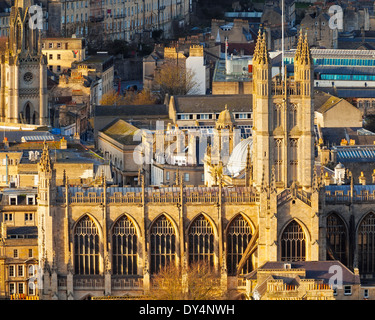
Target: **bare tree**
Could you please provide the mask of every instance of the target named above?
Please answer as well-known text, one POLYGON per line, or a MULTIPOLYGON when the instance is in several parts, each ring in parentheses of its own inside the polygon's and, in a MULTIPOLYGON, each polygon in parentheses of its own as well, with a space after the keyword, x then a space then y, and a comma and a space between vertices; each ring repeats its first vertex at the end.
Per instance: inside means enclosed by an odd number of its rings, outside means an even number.
POLYGON ((157 274, 152 278, 152 288, 149 294, 149 298, 157 300, 215 300, 224 299, 226 296, 226 292, 221 285, 220 278, 220 274, 217 272, 207 263, 194 263, 186 268, 177 267, 175 264, 171 264, 165 267, 157 274))
POLYGON ((178 63, 178 59, 168 59, 162 64, 160 68, 156 70, 153 85, 153 91, 158 93, 160 100, 163 100, 166 94, 170 96, 175 95, 180 95, 193 94, 197 89, 198 84, 195 79, 195 75, 194 71, 187 69, 184 61, 178 63))
POLYGON ((141 90, 143 91, 127 91, 125 96, 119 94, 114 89, 110 92, 103 95, 100 104, 103 105, 148 105, 156 103, 156 98, 152 95, 150 91, 146 89, 141 90))

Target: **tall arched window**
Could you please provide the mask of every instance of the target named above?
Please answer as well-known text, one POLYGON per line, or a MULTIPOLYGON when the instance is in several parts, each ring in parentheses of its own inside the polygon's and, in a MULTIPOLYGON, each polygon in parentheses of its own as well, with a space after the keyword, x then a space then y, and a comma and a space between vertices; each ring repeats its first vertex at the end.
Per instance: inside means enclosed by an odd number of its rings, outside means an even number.
POLYGON ((297 222, 293 220, 285 229, 282 235, 281 240, 281 261, 304 261, 306 258, 306 242, 305 235, 301 227, 297 222))
POLYGON ((327 260, 340 260, 345 266, 347 263, 347 256, 346 252, 347 246, 347 235, 345 226, 341 218, 336 215, 338 214, 331 213, 327 218, 326 238, 327 238, 326 245, 327 243, 327 260))
POLYGON ((282 151, 283 139, 275 139, 274 157, 275 161, 275 178, 277 182, 282 181, 283 181, 283 172, 282 168, 283 160, 282 151))
MULTIPOLYGON (((249 223, 244 219, 241 214, 232 221, 228 227, 227 234, 227 269, 229 275, 235 275, 237 271, 237 267, 247 246, 250 241, 251 237, 251 229, 249 223)), ((252 270, 252 266, 251 259, 248 259, 241 271, 241 274, 246 274, 252 270)))
POLYGON ((116 222, 113 228, 112 239, 112 262, 113 274, 124 275, 137 275, 137 235, 136 230, 132 222, 125 216, 124 216, 116 222))
POLYGON ((87 216, 85 216, 78 222, 74 232, 74 258, 75 272, 76 274, 87 275, 99 274, 99 234, 98 229, 95 224, 93 220, 87 216))
POLYGON ((293 139, 290 139, 290 182, 294 182, 298 181, 298 170, 297 172, 298 164, 298 139, 293 139))
POLYGON ((358 256, 359 270, 360 274, 373 273, 375 272, 375 213, 369 213, 363 220, 359 226, 358 235, 358 256))
POLYGON ((282 126, 282 108, 283 108, 281 104, 276 104, 274 107, 274 128, 276 128, 280 126, 282 126))
POLYGON ((290 104, 289 109, 289 130, 290 130, 297 125, 297 105, 295 104, 290 104))
POLYGON ((190 227, 188 236, 189 242, 189 264, 196 262, 206 262, 213 266, 214 264, 214 237, 212 225, 210 223, 203 215, 199 215, 194 221, 190 227))
POLYGON ((158 273, 160 270, 162 268, 170 263, 175 261, 176 249, 176 238, 175 231, 170 221, 163 215, 156 220, 153 224, 151 228, 150 237, 150 249, 151 255, 150 268, 151 274, 158 273))

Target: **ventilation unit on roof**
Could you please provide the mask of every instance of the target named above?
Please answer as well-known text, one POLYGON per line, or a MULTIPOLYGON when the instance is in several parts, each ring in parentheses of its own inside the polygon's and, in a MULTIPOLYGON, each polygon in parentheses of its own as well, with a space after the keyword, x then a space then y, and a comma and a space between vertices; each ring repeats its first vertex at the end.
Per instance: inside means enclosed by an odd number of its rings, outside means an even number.
POLYGON ((290 270, 291 268, 291 264, 289 263, 285 263, 284 266, 285 271, 286 270, 290 270))

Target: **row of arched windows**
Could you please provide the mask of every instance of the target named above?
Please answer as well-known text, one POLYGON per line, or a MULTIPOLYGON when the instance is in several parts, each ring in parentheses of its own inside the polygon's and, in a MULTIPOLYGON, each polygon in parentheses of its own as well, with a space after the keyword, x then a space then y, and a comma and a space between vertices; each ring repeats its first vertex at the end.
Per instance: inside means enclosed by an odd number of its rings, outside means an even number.
MULTIPOLYGON (((363 218, 358 227, 356 234, 356 250, 358 262, 358 267, 360 274, 370 274, 375 273, 375 213, 370 212, 363 218)), ((340 260, 344 265, 348 265, 349 253, 349 234, 348 229, 343 220, 335 213, 331 213, 327 218, 327 259, 333 260, 331 259, 340 260)))
MULTIPOLYGON (((114 275, 136 275, 138 262, 138 235, 134 224, 125 214, 115 224, 112 231, 112 270, 114 275)), ((99 274, 100 237, 98 229, 94 221, 87 215, 79 220, 74 230, 74 252, 75 274, 90 275, 99 274)), ((171 222, 165 215, 161 215, 151 226, 149 235, 150 239, 149 247, 150 253, 150 270, 151 274, 159 273, 160 269, 176 259, 177 248, 176 231, 171 222)), ((215 247, 215 238, 213 225, 202 213, 191 224, 188 231, 188 264, 205 261, 214 267, 215 247)), ((240 214, 228 224, 226 235, 227 271, 230 276, 236 274, 238 265, 252 237, 252 229, 249 222, 240 214)), ((301 227, 296 221, 292 221, 284 230, 281 240, 281 258, 285 261, 292 261, 305 260, 305 250, 306 244, 305 235, 301 227)), ((252 261, 248 258, 240 273, 245 274, 252 271, 252 261)))
MULTIPOLYGON (((124 214, 115 224, 112 230, 112 269, 114 275, 137 275, 138 255, 138 237, 136 227, 130 219, 124 214)), ((74 256, 75 274, 92 275, 99 274, 100 238, 98 227, 90 217, 87 215, 79 220, 74 230, 74 256)), ((160 269, 176 259, 177 250, 177 237, 176 230, 166 215, 162 215, 154 221, 150 229, 150 241, 149 245, 150 255, 150 274, 158 273, 160 269)), ((191 224, 188 231, 188 263, 206 261, 213 267, 215 254, 215 238, 213 225, 202 213, 191 224)), ((236 274, 238 265, 252 237, 252 229, 249 222, 240 214, 229 223, 226 234, 226 255, 228 275, 236 274)), ((358 256, 358 266, 361 274, 375 273, 375 213, 368 213, 359 225, 357 231, 356 251, 358 256)), ((340 260, 344 265, 348 265, 349 249, 349 236, 348 229, 339 215, 332 213, 327 218, 326 236, 327 240, 327 260, 340 260)), ((304 231, 297 221, 292 220, 283 231, 280 240, 280 252, 282 261, 301 261, 306 260, 306 236, 304 231)), ((245 274, 252 270, 252 260, 248 259, 240 273, 245 274)))

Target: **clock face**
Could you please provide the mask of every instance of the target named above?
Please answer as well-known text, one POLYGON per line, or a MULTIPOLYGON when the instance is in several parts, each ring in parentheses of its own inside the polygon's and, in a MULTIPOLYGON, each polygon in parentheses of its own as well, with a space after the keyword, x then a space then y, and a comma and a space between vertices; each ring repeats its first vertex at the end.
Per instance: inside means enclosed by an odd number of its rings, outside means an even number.
POLYGON ((23 78, 25 82, 29 83, 31 82, 33 78, 33 74, 31 72, 27 72, 25 73, 23 78))

